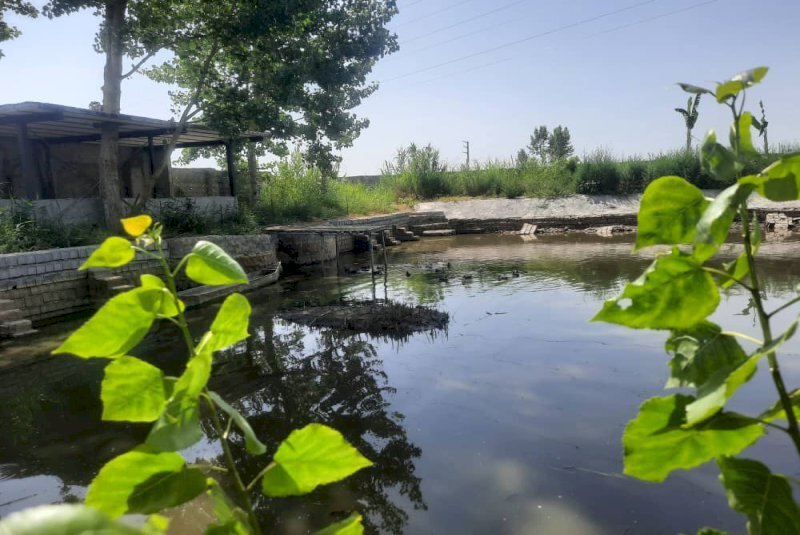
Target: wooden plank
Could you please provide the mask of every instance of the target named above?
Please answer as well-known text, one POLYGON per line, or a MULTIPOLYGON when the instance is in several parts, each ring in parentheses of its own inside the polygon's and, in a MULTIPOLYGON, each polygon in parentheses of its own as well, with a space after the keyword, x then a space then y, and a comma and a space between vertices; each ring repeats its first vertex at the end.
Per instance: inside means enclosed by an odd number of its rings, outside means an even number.
POLYGON ((28 135, 26 123, 17 123, 17 135, 22 171, 20 189, 26 199, 33 200, 41 198, 42 194, 41 183, 36 168, 32 145, 28 135))

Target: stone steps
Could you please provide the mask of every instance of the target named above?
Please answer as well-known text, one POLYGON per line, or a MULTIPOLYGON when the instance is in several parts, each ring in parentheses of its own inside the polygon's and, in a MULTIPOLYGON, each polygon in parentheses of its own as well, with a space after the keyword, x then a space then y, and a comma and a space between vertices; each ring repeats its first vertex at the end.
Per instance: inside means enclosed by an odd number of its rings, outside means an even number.
POLYGON ((391 232, 391 237, 399 242, 418 241, 419 237, 405 227, 393 226, 391 232))
POLYGON ((0 300, 0 338, 16 338, 35 333, 37 331, 32 327, 31 319, 25 319, 22 310, 18 308, 14 301, 10 300, 0 300))

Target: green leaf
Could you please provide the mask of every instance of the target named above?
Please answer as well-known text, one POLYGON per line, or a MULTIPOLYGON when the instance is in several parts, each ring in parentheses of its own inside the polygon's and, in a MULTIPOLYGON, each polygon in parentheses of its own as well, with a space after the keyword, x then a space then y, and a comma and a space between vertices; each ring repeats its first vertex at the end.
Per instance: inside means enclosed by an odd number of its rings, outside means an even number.
POLYGON ((169 401, 166 408, 154 425, 146 439, 147 446, 158 452, 168 452, 179 451, 193 445, 203 438, 204 434, 200 425, 198 400, 182 394, 175 397, 169 401))
MULTIPOLYGON (((740 117, 738 123, 739 138, 738 143, 739 155, 753 155, 757 153, 753 145, 751 128, 753 123, 753 118, 751 112, 744 112, 740 117)), ((731 146, 734 147, 737 145, 736 134, 736 130, 732 125, 730 135, 731 146)))
POLYGON ((293 431, 286 440, 281 443, 274 457, 273 463, 265 472, 262 482, 263 493, 271 497, 279 497, 303 495, 309 493, 319 486, 341 480, 361 469, 373 464, 351 446, 338 431, 320 424, 311 424, 301 429, 293 431))
POLYGON ((685 92, 697 95, 698 94, 714 94, 709 90, 695 85, 684 83, 677 83, 685 92))
POLYGON ((109 237, 99 246, 79 268, 79 270, 83 270, 94 267, 107 267, 111 268, 125 265, 135 258, 136 252, 132 245, 127 239, 119 237, 109 237))
POLYGON ((697 535, 728 535, 728 533, 717 529, 708 527, 703 528, 697 532, 697 535))
POLYGON ((734 153, 716 141, 716 135, 712 129, 707 136, 701 148, 701 161, 703 170, 719 181, 726 182, 736 177, 743 167, 737 160, 734 153))
POLYGON ((161 306, 163 293, 155 289, 137 288, 113 297, 107 302, 83 325, 68 338, 60 347, 53 351, 54 354, 70 353, 82 358, 92 358, 96 357, 115 358, 124 355, 141 341, 150 329, 161 306))
POLYGON ((756 354, 735 368, 722 368, 712 375, 707 382, 699 386, 697 392, 697 399, 686 407, 686 424, 691 426, 707 419, 721 410, 727 401, 741 386, 750 380, 757 370, 758 361, 765 355, 756 354))
POLYGON ((701 191, 682 178, 674 176, 666 176, 653 181, 646 189, 642 197, 638 217, 638 227, 636 245, 636 249, 658 244, 679 244, 692 242, 696 226, 709 203, 701 191))
POLYGON ((163 372, 150 364, 131 356, 124 356, 115 360, 106 366, 101 388, 101 398, 103 402, 103 412, 102 419, 108 421, 150 422, 156 420, 164 408, 166 401, 163 372))
POLYGON ((166 533, 169 528, 170 523, 170 519, 164 516, 157 514, 151 514, 143 527, 142 532, 145 535, 160 535, 166 533))
POLYGON ((250 529, 247 514, 241 509, 232 504, 225 493, 214 479, 208 478, 208 494, 212 501, 213 509, 217 522, 208 528, 205 535, 252 535, 253 531, 250 529))
POLYGON ((8 535, 140 535, 139 531, 122 523, 114 521, 102 512, 82 505, 67 504, 49 505, 35 507, 12 513, 0 522, 0 534, 8 535))
POLYGON ((212 355, 208 352, 202 352, 191 359, 187 364, 185 371, 178 380, 175 386, 173 395, 184 393, 190 396, 196 396, 200 394, 207 384, 211 374, 212 360, 212 355))
POLYGON ((141 494, 144 488, 139 486, 148 481, 157 474, 176 473, 185 470, 185 459, 177 453, 152 453, 141 451, 130 451, 111 460, 102 468, 89 487, 86 497, 86 504, 106 513, 112 517, 116 517, 134 511, 130 508, 129 501, 131 497, 138 489, 141 494))
POLYGON ((200 426, 198 397, 207 384, 210 377, 212 360, 210 353, 201 353, 190 360, 184 372, 174 385, 173 391, 165 409, 152 428, 146 440, 146 444, 155 451, 176 451, 184 449, 196 443, 203 438, 204 434, 200 426))
POLYGON ((731 278, 722 280, 720 284, 723 289, 729 288, 738 281, 746 283, 744 279, 749 273, 749 263, 747 258, 747 254, 743 252, 739 255, 735 261, 724 264, 725 270, 731 278))
POLYGON ((206 478, 203 472, 197 468, 184 468, 178 471, 167 471, 154 474, 144 481, 136 486, 127 501, 128 505, 128 512, 146 514, 153 513, 188 502, 205 491, 207 487, 206 478))
POLYGON ((203 347, 204 351, 213 352, 231 346, 248 337, 249 320, 251 309, 249 302, 242 294, 234 293, 226 298, 216 316, 210 328, 210 336, 203 347))
POLYGON ((747 361, 748 357, 734 337, 723 334, 719 326, 707 321, 705 321, 690 329, 674 331, 666 343, 666 350, 674 355, 670 363, 671 374, 665 388, 697 387, 709 381, 716 372, 721 369, 732 369, 747 361))
POLYGON ((718 102, 722 102, 727 99, 735 96, 744 89, 752 86, 761 81, 768 72, 768 67, 759 67, 737 74, 729 80, 718 85, 716 89, 715 94, 718 102))
POLYGON ((748 516, 748 533, 755 535, 786 534, 800 534, 800 509, 793 498, 791 486, 784 476, 771 473, 769 469, 761 463, 753 460, 725 457, 718 459, 721 474, 720 478, 726 490, 730 507, 748 516))
POLYGON ((142 288, 157 289, 163 292, 161 307, 157 314, 166 317, 174 317, 185 310, 185 304, 174 296, 159 277, 148 274, 142 274, 140 278, 142 288))
POLYGON ((220 408, 232 419, 234 423, 242 432, 245 438, 246 451, 252 455, 263 455, 266 451, 266 446, 259 440, 246 418, 242 415, 234 408, 226 402, 216 392, 209 392, 209 395, 216 405, 220 408))
MULTIPOLYGON (((778 400, 771 408, 761 414, 758 418, 764 421, 771 422, 775 420, 787 420, 786 412, 780 400, 778 400)), ((800 389, 796 389, 788 393, 789 398, 792 409, 797 419, 800 420, 800 389)))
POLYGON ((186 275, 193 280, 201 284, 210 285, 224 285, 248 282, 247 277, 241 266, 220 247, 210 242, 201 240, 196 243, 189 257, 186 267, 186 275))
POLYGON ((362 523, 362 518, 360 514, 354 513, 347 518, 339 522, 332 524, 321 530, 316 531, 311 535, 362 535, 364 531, 362 523))
POLYGON ((712 257, 728 237, 729 231, 739 207, 747 198, 753 187, 734 184, 720 193, 710 204, 698 221, 694 241, 694 256, 702 263, 712 257))
POLYGON ((762 196, 773 201, 788 201, 800 199, 800 153, 784 156, 768 167, 759 176, 746 176, 738 181, 742 184, 753 185, 758 193, 762 196))
POLYGON ((636 418, 628 424, 623 436, 625 473, 645 481, 661 482, 675 469, 690 469, 722 455, 735 455, 752 444, 765 433, 763 428, 750 419, 731 413, 721 413, 693 428, 684 428, 686 421, 685 407, 695 399, 681 394, 666 397, 652 398, 643 403, 636 418))
POLYGON ((627 285, 619 297, 606 301, 602 309, 592 320, 618 324, 636 328, 665 329, 688 329, 702 321, 715 310, 719 302, 719 292, 712 277, 702 269, 702 265, 689 255, 684 254, 676 249, 669 255, 661 256, 635 281, 627 285))

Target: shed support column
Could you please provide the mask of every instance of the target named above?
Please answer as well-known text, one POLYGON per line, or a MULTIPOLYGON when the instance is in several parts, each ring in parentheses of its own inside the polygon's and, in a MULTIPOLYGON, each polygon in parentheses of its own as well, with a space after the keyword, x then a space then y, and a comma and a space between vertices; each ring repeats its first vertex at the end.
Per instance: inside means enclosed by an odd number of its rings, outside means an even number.
POLYGON ((236 183, 236 173, 233 150, 233 146, 231 141, 225 142, 226 160, 227 169, 230 191, 230 195, 237 198, 236 183))
POLYGON ((33 147, 28 136, 27 125, 22 122, 16 124, 22 173, 20 189, 16 194, 22 194, 26 199, 33 200, 38 199, 42 197, 42 186, 38 174, 34 158, 33 147))

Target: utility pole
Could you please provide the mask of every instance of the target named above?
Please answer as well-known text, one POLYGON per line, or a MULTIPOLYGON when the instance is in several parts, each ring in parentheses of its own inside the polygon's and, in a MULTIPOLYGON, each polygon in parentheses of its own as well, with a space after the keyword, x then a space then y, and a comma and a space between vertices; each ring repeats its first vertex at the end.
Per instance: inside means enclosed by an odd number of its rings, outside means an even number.
POLYGON ((464 149, 464 153, 466 156, 466 166, 468 170, 470 167, 470 142, 466 140, 464 142, 463 140, 464 149))

